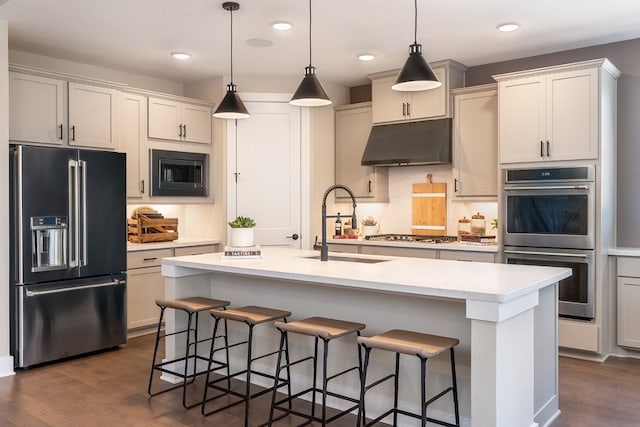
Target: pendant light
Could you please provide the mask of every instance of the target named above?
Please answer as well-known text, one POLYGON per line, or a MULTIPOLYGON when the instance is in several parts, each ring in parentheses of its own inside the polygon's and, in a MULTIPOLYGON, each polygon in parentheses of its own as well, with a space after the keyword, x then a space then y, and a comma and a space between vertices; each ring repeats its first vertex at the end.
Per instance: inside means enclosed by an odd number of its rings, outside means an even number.
POLYGON ((227 87, 227 93, 217 108, 213 115, 213 117, 224 119, 242 119, 250 117, 250 116, 245 106, 236 91, 236 86, 233 82, 233 11, 237 11, 240 7, 237 2, 225 2, 222 6, 224 9, 230 12, 231 22, 231 50, 230 66, 231 72, 230 74, 231 80, 227 87))
POLYGON ((434 89, 440 87, 442 84, 438 79, 426 61, 422 54, 422 45, 417 43, 417 0, 414 0, 415 4, 414 43, 409 46, 409 56, 399 74, 395 82, 391 87, 394 91, 420 91, 434 89))
POLYGON ((315 74, 315 67, 312 66, 311 55, 312 51, 311 34, 311 25, 312 21, 311 16, 311 0, 309 0, 309 65, 305 69, 305 76, 290 101, 290 104, 298 106, 307 106, 311 107, 318 106, 325 106, 332 103, 315 74))

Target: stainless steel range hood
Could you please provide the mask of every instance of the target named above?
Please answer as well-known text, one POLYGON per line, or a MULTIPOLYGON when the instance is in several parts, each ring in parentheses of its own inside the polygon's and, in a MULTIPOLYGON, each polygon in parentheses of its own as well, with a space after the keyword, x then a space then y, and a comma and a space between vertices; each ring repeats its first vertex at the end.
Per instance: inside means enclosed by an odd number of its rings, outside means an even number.
POLYGON ((360 164, 368 166, 398 166, 436 164, 451 163, 451 147, 452 119, 443 119, 373 126, 360 164))

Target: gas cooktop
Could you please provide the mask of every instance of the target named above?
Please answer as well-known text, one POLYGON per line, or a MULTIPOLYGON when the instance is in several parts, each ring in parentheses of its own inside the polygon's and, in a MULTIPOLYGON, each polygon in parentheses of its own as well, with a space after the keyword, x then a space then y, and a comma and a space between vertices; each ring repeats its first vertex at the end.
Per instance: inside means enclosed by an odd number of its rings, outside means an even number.
POLYGON ((380 234, 378 235, 373 235, 365 236, 365 240, 376 241, 389 241, 410 242, 433 243, 449 243, 457 241, 457 236, 439 236, 423 235, 401 234, 380 234))

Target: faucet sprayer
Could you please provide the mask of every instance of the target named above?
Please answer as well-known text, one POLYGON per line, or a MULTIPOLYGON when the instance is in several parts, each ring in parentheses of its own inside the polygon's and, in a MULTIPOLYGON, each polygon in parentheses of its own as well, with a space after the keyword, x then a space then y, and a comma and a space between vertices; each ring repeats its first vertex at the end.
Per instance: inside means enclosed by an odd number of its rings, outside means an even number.
POLYGON ((357 220, 355 210, 356 206, 357 206, 355 197, 353 193, 347 186, 339 184, 335 184, 328 188, 325 192, 322 199, 322 235, 321 258, 320 256, 321 261, 328 261, 328 250, 327 239, 326 222, 328 218, 337 218, 337 215, 326 215, 326 201, 329 194, 333 191, 337 189, 343 189, 348 193, 352 200, 353 205, 352 220, 352 226, 357 226, 357 220))

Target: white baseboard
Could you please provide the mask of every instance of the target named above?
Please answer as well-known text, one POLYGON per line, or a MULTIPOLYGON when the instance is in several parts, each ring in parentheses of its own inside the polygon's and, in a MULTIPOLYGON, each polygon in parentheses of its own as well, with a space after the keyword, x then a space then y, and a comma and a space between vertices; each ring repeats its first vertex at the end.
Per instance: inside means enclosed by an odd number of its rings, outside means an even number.
POLYGON ((0 358, 0 377, 4 377, 8 376, 15 375, 14 368, 14 359, 12 356, 8 355, 0 358))

